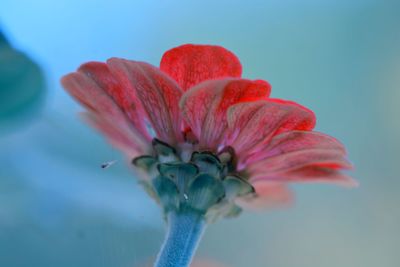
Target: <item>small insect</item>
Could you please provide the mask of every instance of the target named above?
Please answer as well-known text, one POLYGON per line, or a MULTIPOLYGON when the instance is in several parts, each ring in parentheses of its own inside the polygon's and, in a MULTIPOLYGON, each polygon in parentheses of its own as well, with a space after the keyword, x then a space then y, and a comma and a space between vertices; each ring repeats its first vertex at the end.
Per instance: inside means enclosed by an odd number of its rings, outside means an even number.
POLYGON ((115 160, 111 161, 105 162, 101 164, 101 168, 104 169, 108 168, 117 162, 117 160, 115 160))

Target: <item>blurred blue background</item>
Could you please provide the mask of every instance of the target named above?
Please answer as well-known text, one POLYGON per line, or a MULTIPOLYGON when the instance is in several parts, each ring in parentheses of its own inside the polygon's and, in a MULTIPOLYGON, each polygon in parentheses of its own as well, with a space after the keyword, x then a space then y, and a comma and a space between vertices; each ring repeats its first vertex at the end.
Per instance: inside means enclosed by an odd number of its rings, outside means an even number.
MULTIPOLYGON (((237 219, 222 221, 210 226, 200 247, 197 258, 210 259, 231 267, 313 267, 355 267, 400 267, 400 177, 398 172, 400 152, 400 2, 379 0, 279 1, 187 1, 106 1, 102 0, 34 1, 0 0, 0 28, 13 46, 39 65, 42 71, 35 83, 28 83, 27 87, 38 86, 22 95, 18 90, 3 91, 0 111, 12 99, 25 98, 38 105, 21 104, 9 118, 3 113, 0 122, 0 267, 38 266, 79 267, 100 266, 130 267, 143 266, 155 256, 163 239, 164 226, 159 209, 140 188, 120 153, 108 145, 102 137, 81 122, 76 115, 81 109, 60 87, 59 80, 63 74, 73 71, 84 61, 103 60, 113 56, 146 61, 157 65, 164 50, 185 43, 219 44, 233 51, 242 61, 245 77, 267 79, 273 86, 272 96, 297 101, 316 111, 318 120, 317 129, 339 138, 348 147, 349 157, 356 167, 352 174, 362 183, 359 188, 351 190, 325 185, 293 185, 297 198, 295 205, 289 209, 255 213, 247 212, 237 219), (111 168, 101 169, 99 165, 109 160, 119 160, 111 168)), ((0 66, 0 70, 10 71, 8 63, 0 66)))

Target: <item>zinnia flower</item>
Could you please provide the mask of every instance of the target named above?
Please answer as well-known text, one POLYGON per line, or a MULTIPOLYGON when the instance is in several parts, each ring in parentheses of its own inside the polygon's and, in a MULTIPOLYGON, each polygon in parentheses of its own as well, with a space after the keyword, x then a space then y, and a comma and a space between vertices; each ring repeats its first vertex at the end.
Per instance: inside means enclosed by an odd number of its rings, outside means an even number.
MULTIPOLYGON (((290 182, 325 182, 354 187, 355 181, 340 171, 351 168, 351 164, 347 161, 345 148, 339 141, 325 134, 313 131, 316 120, 312 111, 294 102, 269 98, 271 87, 268 82, 261 80, 250 80, 241 78, 242 68, 238 58, 231 52, 218 46, 188 44, 171 49, 163 55, 159 68, 146 63, 116 58, 109 59, 106 63, 94 62, 85 63, 77 71, 63 77, 62 82, 67 91, 87 109, 84 116, 88 122, 103 133, 112 144, 124 152, 141 171, 141 182, 146 189, 162 206, 170 223, 174 221, 168 214, 182 214, 188 211, 195 211, 202 220, 213 220, 217 218, 237 215, 243 207, 249 208, 285 204, 291 201, 291 194, 287 187, 290 182)), ((160 263, 156 266, 182 266, 175 262, 171 265, 160 263)))

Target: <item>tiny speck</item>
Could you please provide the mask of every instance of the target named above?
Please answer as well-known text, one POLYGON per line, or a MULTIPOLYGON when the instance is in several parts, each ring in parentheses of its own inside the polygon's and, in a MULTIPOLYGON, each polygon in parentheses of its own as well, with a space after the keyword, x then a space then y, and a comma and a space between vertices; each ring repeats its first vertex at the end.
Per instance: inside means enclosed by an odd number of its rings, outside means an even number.
POLYGON ((108 168, 117 162, 115 161, 117 160, 115 160, 111 161, 105 162, 101 164, 101 168, 104 169, 108 168))
POLYGON ((186 199, 184 200, 188 200, 188 198, 187 194, 183 194, 183 197, 186 199))

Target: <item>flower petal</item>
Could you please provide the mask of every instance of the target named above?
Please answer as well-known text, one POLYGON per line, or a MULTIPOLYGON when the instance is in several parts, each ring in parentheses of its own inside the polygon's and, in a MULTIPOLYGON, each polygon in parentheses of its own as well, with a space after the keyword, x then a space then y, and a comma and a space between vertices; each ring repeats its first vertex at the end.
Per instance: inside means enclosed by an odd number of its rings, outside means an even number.
POLYGON ((259 181, 266 181, 273 182, 271 181, 282 182, 313 182, 330 183, 339 185, 347 187, 354 187, 358 186, 358 182, 352 178, 346 175, 339 172, 338 170, 327 167, 319 166, 308 166, 302 168, 286 172, 278 173, 256 177, 253 177, 249 180, 252 184, 259 181))
POLYGON ((237 199, 235 203, 243 208, 251 210, 259 210, 269 208, 274 208, 290 206, 293 202, 294 197, 292 192, 285 183, 265 181, 263 180, 259 180, 251 183, 256 192, 256 196, 250 197, 242 197, 237 199))
POLYGON ((130 159, 134 158, 143 154, 148 154, 150 151, 150 149, 145 150, 140 147, 138 141, 133 134, 125 129, 121 128, 121 125, 117 124, 111 120, 108 120, 93 113, 89 112, 85 112, 81 114, 81 115, 84 120, 93 127, 95 128, 105 135, 113 146, 122 151, 130 159))
POLYGON ((247 171, 251 173, 253 177, 269 175, 276 173, 286 172, 309 166, 322 166, 334 169, 349 169, 353 166, 344 157, 342 152, 329 149, 315 149, 310 149, 300 150, 282 154, 264 159, 248 166, 247 171))
POLYGON ((229 129, 229 143, 235 150, 242 165, 248 155, 262 151, 274 135, 285 132, 295 130, 311 130, 315 124, 315 117, 313 112, 293 102, 274 99, 267 99, 249 103, 241 103, 230 107, 227 113, 229 129))
MULTIPOLYGON (((89 62, 80 66, 78 73, 83 75, 94 82, 104 94, 111 98, 116 105, 124 112, 135 129, 148 139, 146 140, 151 140, 151 137, 146 128, 144 117, 146 118, 140 103, 134 93, 134 92, 127 90, 125 86, 118 81, 110 71, 107 65, 101 62, 89 62)), ((86 88, 82 86, 81 90, 86 90, 86 88)))
POLYGON ((187 44, 172 49, 166 52, 163 56, 160 63, 160 69, 168 74, 180 84, 184 91, 201 82, 212 79, 230 77, 240 77, 242 70, 241 64, 238 58, 231 52, 220 46, 204 45, 197 45, 187 44))
POLYGON ((300 150, 317 148, 320 149, 330 149, 340 151, 344 154, 346 153, 344 145, 342 144, 336 139, 328 135, 318 132, 312 131, 290 131, 274 136, 268 146, 266 150, 265 157, 269 157, 300 150))
POLYGON ((306 131, 291 131, 289 132, 285 132, 275 136, 271 139, 270 143, 266 144, 265 148, 258 152, 248 157, 246 163, 249 165, 256 164, 260 165, 258 161, 263 160, 267 161, 274 157, 284 157, 300 151, 312 151, 317 152, 317 150, 322 150, 331 151, 333 155, 344 156, 346 155, 346 151, 343 145, 336 139, 328 135, 322 133, 306 131))
POLYGON ((185 120, 190 127, 192 131, 199 141, 199 147, 214 150, 222 143, 223 134, 227 127, 227 121, 226 112, 230 106, 245 101, 252 101, 267 98, 270 92, 270 85, 264 81, 253 81, 241 79, 222 79, 220 80, 213 80, 204 82, 194 87, 185 93, 181 99, 180 104, 185 120))
POLYGON ((113 143, 118 143, 121 150, 124 145, 128 145, 128 138, 130 144, 136 144, 129 147, 124 147, 123 150, 130 156, 146 152, 149 148, 149 137, 134 127, 124 113, 104 90, 105 89, 101 87, 92 79, 81 72, 77 72, 66 75, 62 79, 62 84, 67 91, 76 99, 90 110, 90 117, 89 121, 97 127, 101 131, 105 133, 113 143), (126 141, 121 142, 122 139, 126 141))
POLYGON ((132 99, 138 100, 129 104, 136 104, 140 102, 141 106, 159 138, 163 141, 173 145, 178 141, 182 140, 182 122, 178 105, 181 96, 183 92, 175 82, 155 67, 143 62, 138 62, 115 58, 106 61, 111 72, 122 86, 117 93, 123 96, 130 94, 132 99))

